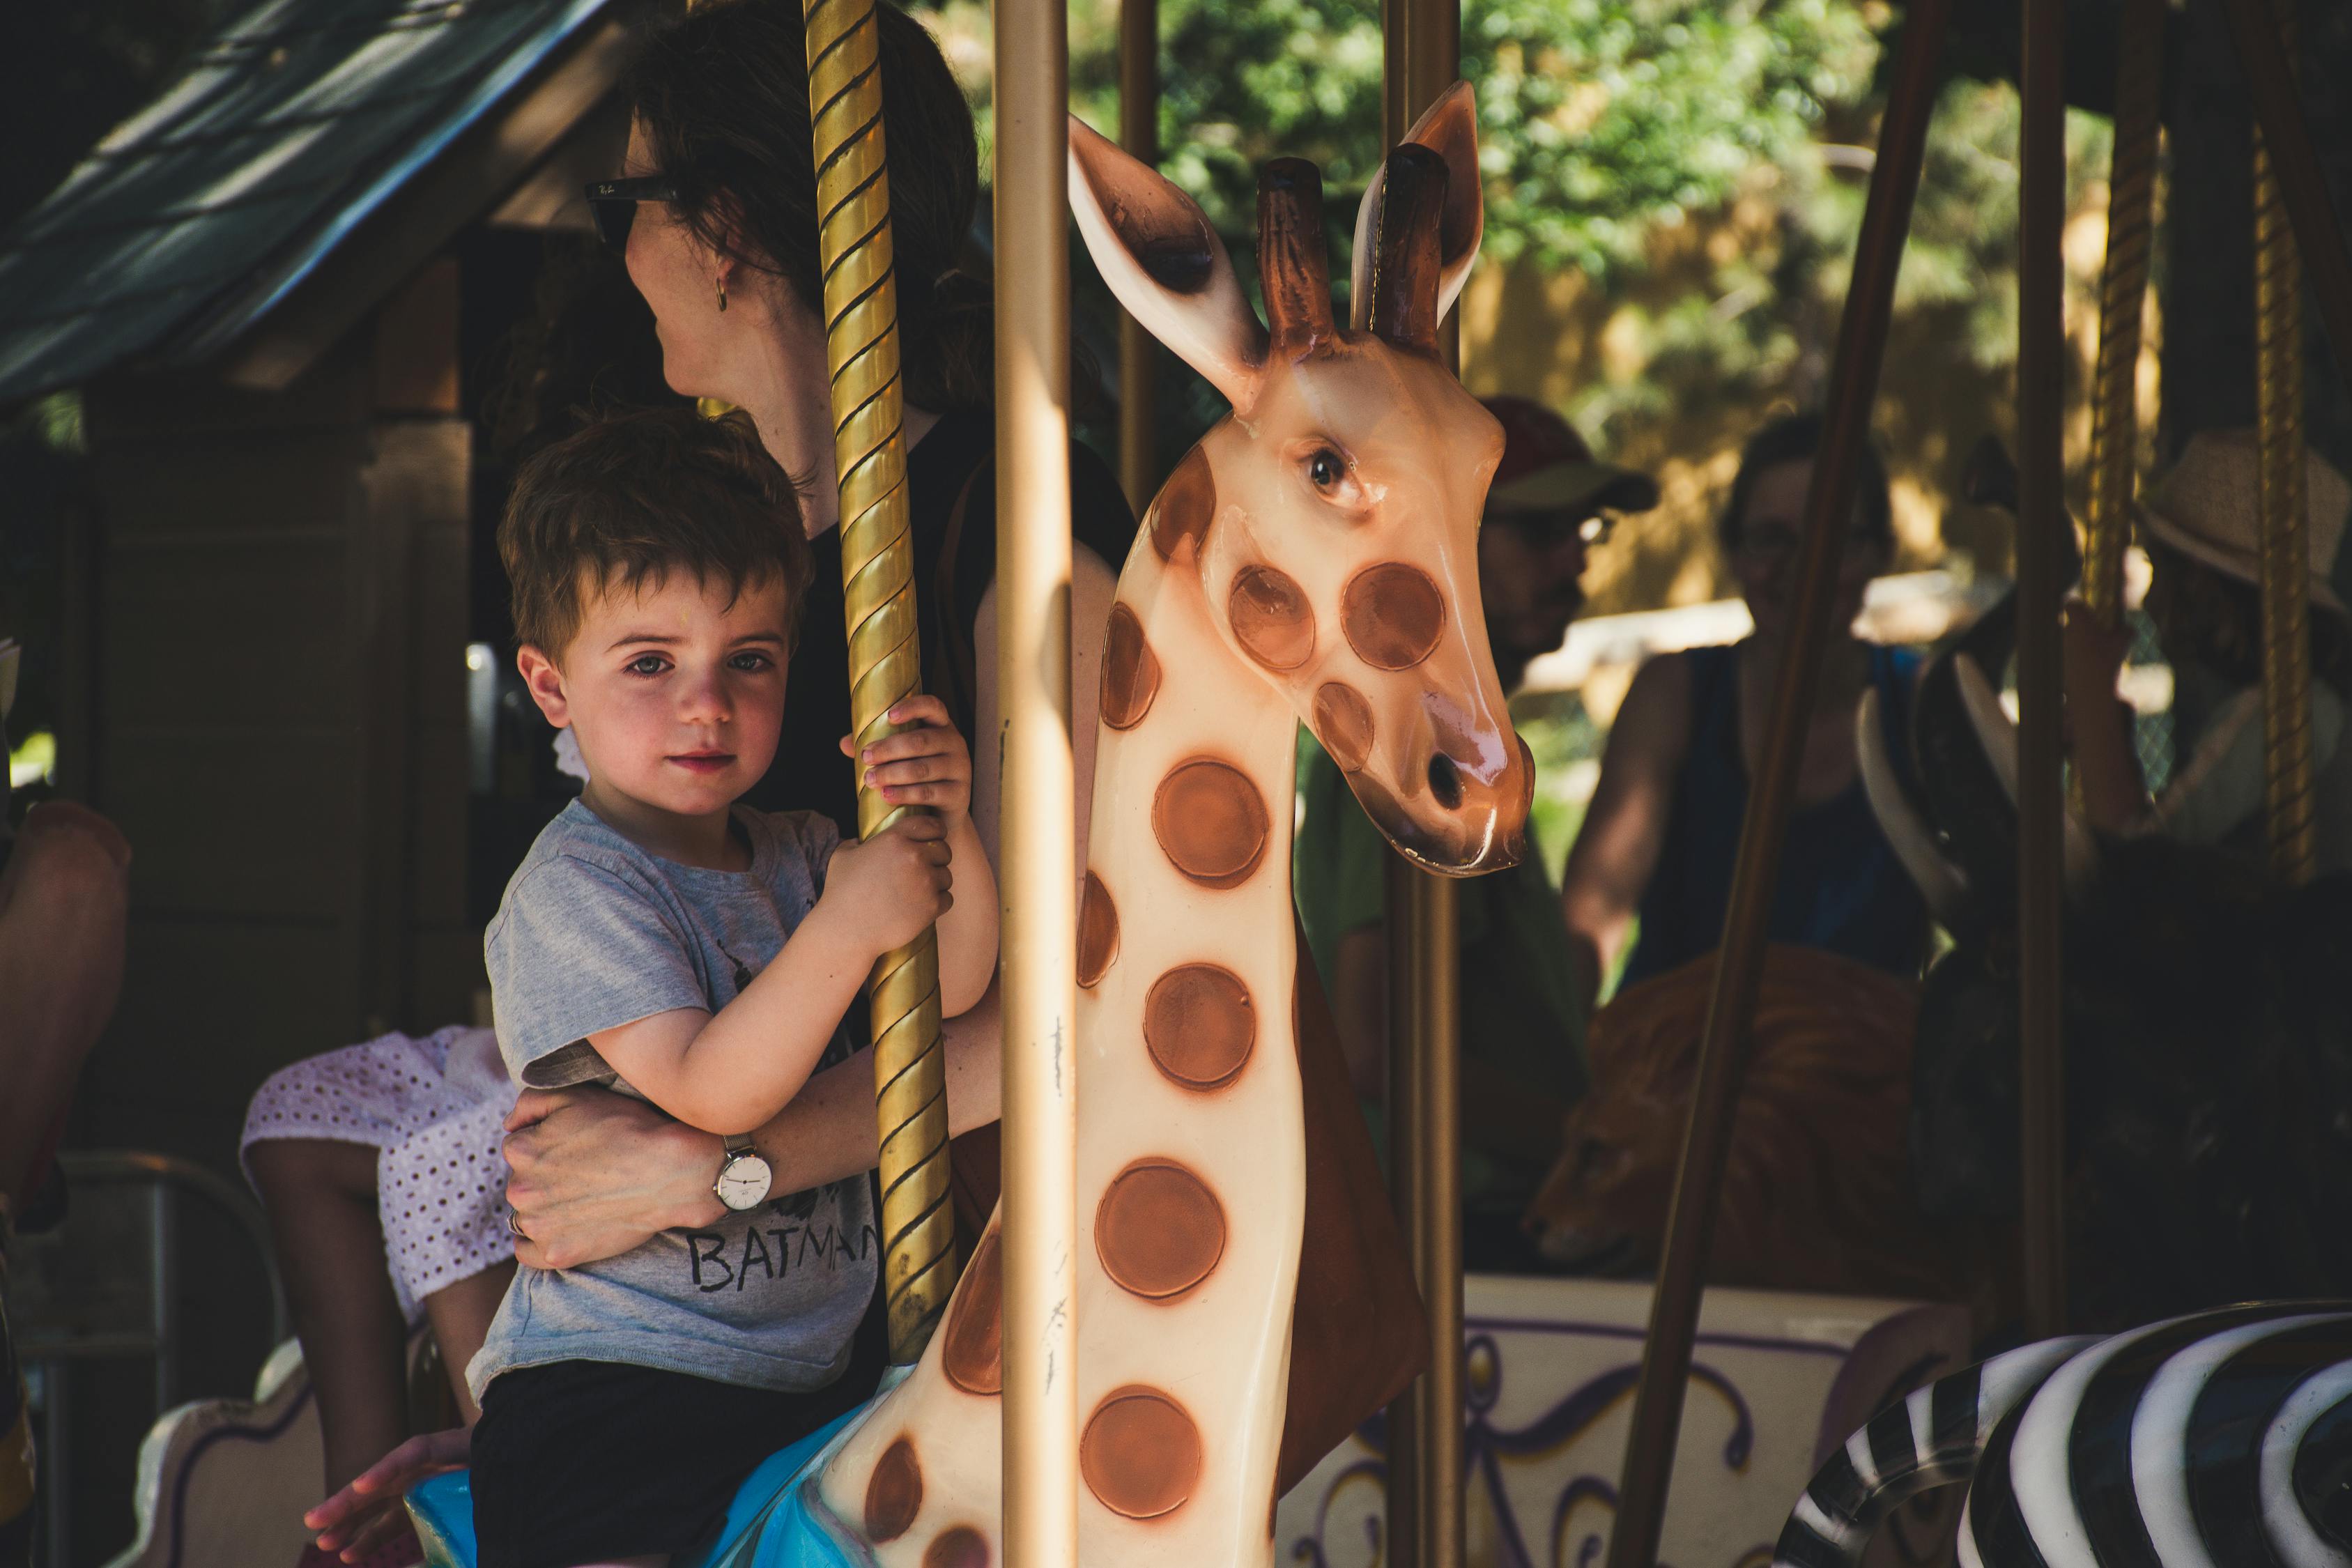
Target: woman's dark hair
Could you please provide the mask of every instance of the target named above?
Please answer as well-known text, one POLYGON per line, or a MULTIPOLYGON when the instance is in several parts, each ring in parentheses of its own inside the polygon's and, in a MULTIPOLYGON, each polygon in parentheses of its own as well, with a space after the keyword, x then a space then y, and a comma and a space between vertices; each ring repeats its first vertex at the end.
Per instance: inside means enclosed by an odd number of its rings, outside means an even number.
MULTIPOLYGON (((657 172, 677 189, 674 211, 703 242, 740 263, 780 277, 822 319, 817 203, 802 7, 786 0, 734 0, 704 5, 646 36, 622 88, 657 172)), ((935 412, 985 407, 992 399, 992 289, 985 281, 955 271, 972 224, 979 191, 977 140, 970 110, 936 42, 923 26, 890 3, 875 6, 905 395, 913 405, 935 412)))
MULTIPOLYGON (((1717 540, 1727 558, 1736 553, 1756 484, 1765 472, 1786 462, 1813 459, 1822 444, 1826 423, 1817 411, 1780 416, 1763 426, 1746 442, 1726 506, 1717 518, 1717 540)), ((1863 536, 1870 542, 1893 546, 1891 489, 1887 469, 1874 440, 1865 440, 1861 447, 1854 498, 1863 536)))
MULTIPOLYGON (((2198 561, 2158 540, 2147 539, 2154 570, 2146 605, 2170 658, 2193 658, 2234 687, 2254 687, 2262 680, 2262 616, 2259 587, 2198 561)), ((2352 622, 2324 605, 2313 604, 2309 615, 2312 671, 2342 696, 2352 697, 2352 622)))

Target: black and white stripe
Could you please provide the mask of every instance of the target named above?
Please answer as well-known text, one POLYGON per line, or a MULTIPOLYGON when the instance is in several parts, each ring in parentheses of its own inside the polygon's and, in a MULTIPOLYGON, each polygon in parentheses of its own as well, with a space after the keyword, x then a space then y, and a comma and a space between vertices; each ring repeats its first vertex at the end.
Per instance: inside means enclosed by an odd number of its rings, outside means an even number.
POLYGON ((1970 1482, 1958 1540, 1961 1568, 2352 1568, 2352 1306, 2335 1302, 2236 1307, 2173 1320, 2111 1337, 2067 1339, 2027 1346, 1917 1391, 1874 1419, 1826 1463, 1800 1502, 1778 1544, 1775 1568, 1854 1568, 1884 1516, 1918 1492, 1953 1481, 1970 1482))

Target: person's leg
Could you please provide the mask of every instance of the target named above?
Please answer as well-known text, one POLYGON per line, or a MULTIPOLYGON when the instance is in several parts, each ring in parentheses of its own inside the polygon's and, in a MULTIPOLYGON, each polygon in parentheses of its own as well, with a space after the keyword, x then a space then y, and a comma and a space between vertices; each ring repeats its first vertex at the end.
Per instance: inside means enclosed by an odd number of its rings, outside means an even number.
POLYGON ((21 1206, 36 1176, 35 1159, 47 1143, 85 1058, 113 1011, 123 974, 129 849, 110 823, 78 805, 51 803, 30 814, 0 881, 0 994, 8 1000, 0 1020, 0 1209, 21 1206))
POLYGON ((479 1410, 467 1386, 465 1371, 484 1342, 492 1320, 514 1274, 516 1265, 510 1258, 425 1296, 422 1304, 453 1389, 461 1419, 469 1426, 478 1419, 479 1410))
POLYGON ((326 1493, 333 1493, 405 1437, 404 1325, 388 1274, 377 1204, 377 1149, 368 1144, 310 1139, 267 1139, 248 1145, 245 1158, 269 1216, 292 1316, 320 1411, 324 1451, 326 1493))

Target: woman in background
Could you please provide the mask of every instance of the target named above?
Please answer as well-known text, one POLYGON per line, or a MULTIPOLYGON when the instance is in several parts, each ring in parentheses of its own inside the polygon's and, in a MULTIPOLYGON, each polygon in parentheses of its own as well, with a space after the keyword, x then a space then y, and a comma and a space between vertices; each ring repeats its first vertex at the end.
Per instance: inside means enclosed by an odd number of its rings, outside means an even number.
MULTIPOLYGON (((1655 658, 1639 670, 1611 730, 1595 793, 1563 874, 1562 900, 1578 984, 1589 1006, 1640 923, 1633 952, 1624 958, 1624 985, 1678 967, 1716 949, 1721 938, 1750 778, 1761 760, 1771 694, 1791 632, 1804 500, 1823 433, 1818 414, 1777 418, 1748 439, 1717 532, 1755 623, 1747 640, 1655 658)), ((1925 953, 1928 911, 1872 815, 1859 773, 1855 741, 1857 700, 1866 688, 1879 689, 1891 735, 1906 734, 1916 657, 1864 642, 1851 632, 1869 581, 1888 569, 1894 546, 1889 484, 1882 458, 1864 446, 1835 590, 1832 639, 1824 652, 1771 910, 1769 940, 1827 950, 1909 977, 1925 953)))

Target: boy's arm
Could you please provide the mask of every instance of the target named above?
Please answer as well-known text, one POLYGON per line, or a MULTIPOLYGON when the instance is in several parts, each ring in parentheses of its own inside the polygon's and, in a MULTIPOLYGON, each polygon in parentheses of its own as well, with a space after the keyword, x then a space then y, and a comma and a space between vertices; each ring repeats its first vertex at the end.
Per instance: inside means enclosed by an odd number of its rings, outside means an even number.
POLYGON ((804 1085, 864 981, 874 957, 873 946, 821 899, 773 960, 732 1003, 716 1015, 696 1008, 673 1009, 587 1037, 604 1060, 648 1100, 679 1121, 708 1132, 729 1134, 750 1131, 774 1118, 804 1085))
POLYGON ((1000 903, 991 865, 971 818, 967 815, 950 833, 949 842, 952 854, 953 903, 937 924, 942 1011, 948 1016, 961 1015, 978 1004, 992 984, 998 956, 1000 903))

